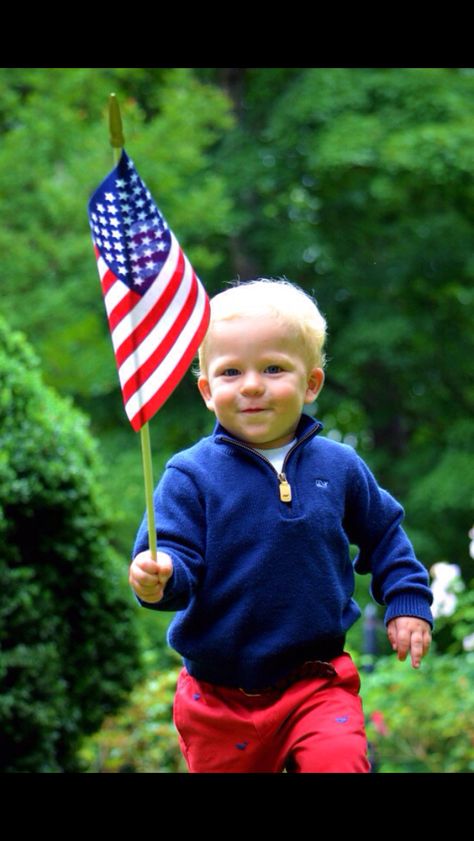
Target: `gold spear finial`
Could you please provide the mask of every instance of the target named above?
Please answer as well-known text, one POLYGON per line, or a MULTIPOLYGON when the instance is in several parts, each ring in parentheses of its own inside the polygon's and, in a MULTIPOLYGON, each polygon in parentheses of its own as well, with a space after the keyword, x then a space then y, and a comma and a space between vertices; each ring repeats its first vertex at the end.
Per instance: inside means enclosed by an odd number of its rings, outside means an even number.
POLYGON ((123 134, 122 123, 119 104, 115 93, 111 93, 109 97, 109 134, 111 146, 115 149, 122 149, 125 144, 125 140, 123 134))

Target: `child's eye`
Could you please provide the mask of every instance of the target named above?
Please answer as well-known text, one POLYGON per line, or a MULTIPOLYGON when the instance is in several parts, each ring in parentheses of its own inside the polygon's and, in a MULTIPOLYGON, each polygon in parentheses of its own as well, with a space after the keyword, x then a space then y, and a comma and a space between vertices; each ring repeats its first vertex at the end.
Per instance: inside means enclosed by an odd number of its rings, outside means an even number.
POLYGON ((265 372, 271 374, 276 374, 282 372, 283 369, 278 365, 270 365, 266 367, 265 372))
POLYGON ((235 368, 227 368, 221 372, 221 376, 230 377, 234 377, 239 375, 239 370, 235 368))

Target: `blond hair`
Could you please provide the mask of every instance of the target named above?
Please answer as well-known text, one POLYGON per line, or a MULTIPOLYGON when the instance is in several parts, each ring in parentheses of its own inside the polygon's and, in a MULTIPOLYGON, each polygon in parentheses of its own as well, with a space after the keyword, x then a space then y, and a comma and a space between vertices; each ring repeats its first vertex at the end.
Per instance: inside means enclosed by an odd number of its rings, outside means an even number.
POLYGON ((310 368, 324 366, 325 360, 323 349, 326 336, 326 323, 313 298, 296 285, 284 279, 259 278, 259 279, 237 284, 211 298, 211 315, 209 329, 199 349, 199 366, 202 373, 206 372, 206 356, 213 324, 217 322, 242 317, 260 317, 269 315, 290 328, 301 343, 305 360, 310 368))

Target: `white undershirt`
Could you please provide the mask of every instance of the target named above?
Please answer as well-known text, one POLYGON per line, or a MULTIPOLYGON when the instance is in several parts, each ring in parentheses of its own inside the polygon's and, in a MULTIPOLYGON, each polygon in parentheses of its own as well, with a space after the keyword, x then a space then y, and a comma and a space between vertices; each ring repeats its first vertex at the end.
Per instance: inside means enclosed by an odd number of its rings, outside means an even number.
POLYGON ((281 473, 284 460, 286 455, 296 442, 296 438, 287 444, 277 448, 267 449, 261 449, 255 448, 258 453, 259 453, 269 460, 277 472, 277 473, 281 473))

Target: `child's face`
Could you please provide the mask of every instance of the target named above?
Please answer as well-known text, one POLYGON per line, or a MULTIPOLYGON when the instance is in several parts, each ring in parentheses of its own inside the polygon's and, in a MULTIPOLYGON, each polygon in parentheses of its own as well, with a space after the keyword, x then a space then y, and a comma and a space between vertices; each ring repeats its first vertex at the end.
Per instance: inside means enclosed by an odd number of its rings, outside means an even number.
POLYGON ((198 379, 198 387, 207 407, 214 412, 218 420, 231 434, 250 445, 265 449, 281 446, 292 441, 304 404, 314 401, 323 384, 324 374, 321 368, 308 369, 297 339, 270 317, 255 318, 242 317, 214 323, 208 338, 207 372, 198 379))

